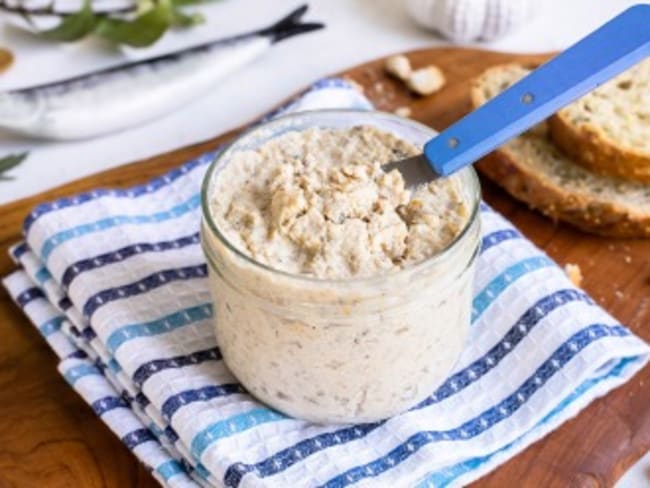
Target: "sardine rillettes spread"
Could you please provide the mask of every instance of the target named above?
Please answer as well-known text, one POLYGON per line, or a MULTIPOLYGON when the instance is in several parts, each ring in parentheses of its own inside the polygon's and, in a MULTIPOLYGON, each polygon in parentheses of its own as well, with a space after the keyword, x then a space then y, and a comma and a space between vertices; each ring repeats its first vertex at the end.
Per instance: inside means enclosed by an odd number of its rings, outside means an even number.
POLYGON ((216 307, 215 325, 218 343, 227 365, 249 392, 277 409, 294 416, 322 422, 372 421, 398 413, 430 394, 452 367, 462 349, 469 320, 472 265, 476 244, 469 244, 429 270, 423 262, 450 246, 468 224, 471 209, 457 179, 446 177, 408 190, 399 171, 383 172, 382 164, 419 153, 417 146, 368 124, 345 129, 317 127, 283 133, 255 148, 236 152, 218 174, 209 201, 211 216, 227 244, 203 230, 204 247, 211 264, 211 281, 216 307), (253 262, 241 258, 232 248, 253 262))

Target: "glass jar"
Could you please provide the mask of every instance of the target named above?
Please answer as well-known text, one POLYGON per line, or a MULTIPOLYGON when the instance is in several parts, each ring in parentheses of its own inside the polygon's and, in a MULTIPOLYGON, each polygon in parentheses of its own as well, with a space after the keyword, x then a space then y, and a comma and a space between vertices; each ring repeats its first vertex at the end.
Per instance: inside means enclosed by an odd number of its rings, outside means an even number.
POLYGON ((470 211, 468 223, 445 249, 425 260, 401 270, 373 277, 333 280, 286 273, 257 262, 236 248, 222 233, 212 217, 210 200, 218 197, 213 190, 220 173, 237 151, 256 148, 284 132, 304 130, 311 127, 348 128, 359 125, 370 125, 391 133, 420 147, 436 133, 429 128, 411 120, 380 112, 324 110, 289 115, 253 128, 241 136, 219 155, 207 171, 202 190, 202 244, 209 266, 209 280, 215 306, 214 324, 218 344, 227 366, 251 394, 272 407, 288 415, 316 422, 342 423, 376 421, 406 410, 430 395, 448 375, 462 352, 470 323, 473 275, 480 239, 479 205, 480 188, 474 169, 468 167, 455 174, 470 211))

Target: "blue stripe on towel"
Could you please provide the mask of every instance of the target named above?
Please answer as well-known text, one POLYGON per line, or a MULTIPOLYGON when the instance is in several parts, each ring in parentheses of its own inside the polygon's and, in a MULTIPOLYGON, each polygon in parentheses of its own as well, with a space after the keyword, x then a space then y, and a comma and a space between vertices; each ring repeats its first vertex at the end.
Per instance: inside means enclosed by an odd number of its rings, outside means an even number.
POLYGON ((64 316, 57 316, 50 319, 38 326, 40 333, 45 337, 46 337, 55 332, 60 330, 62 324, 65 318, 64 316))
POLYGON ((66 290, 73 280, 78 276, 84 272, 100 268, 107 265, 123 261, 133 256, 144 253, 165 251, 173 249, 179 249, 191 245, 200 243, 200 234, 198 232, 172 240, 155 242, 151 243, 147 242, 129 245, 122 248, 79 261, 67 267, 62 276, 61 283, 66 290))
POLYGON ((106 342, 106 346, 110 353, 114 353, 121 345, 130 340, 139 337, 146 337, 166 333, 189 324, 210 318, 212 315, 212 306, 210 302, 206 302, 201 304, 178 311, 158 319, 149 322, 124 326, 111 333, 106 342))
POLYGON ((19 294, 15 298, 15 302, 21 307, 25 307, 29 303, 34 300, 38 298, 46 298, 43 292, 40 288, 36 287, 32 287, 25 290, 19 294))
POLYGON ((183 468, 179 462, 175 460, 169 460, 158 466, 155 470, 163 479, 164 481, 168 481, 172 477, 178 474, 185 472, 183 468))
POLYGON ((101 291, 89 298, 83 307, 82 311, 85 318, 89 319, 96 310, 107 303, 118 300, 127 298, 151 291, 170 282, 177 281, 183 281, 191 279, 207 277, 207 266, 203 264, 198 265, 160 271, 150 275, 135 282, 101 291))
POLYGON ((52 276, 48 270, 44 267, 41 267, 35 274, 35 278, 39 285, 43 285, 46 281, 53 277, 52 276))
POLYGON ((116 215, 104 218, 97 221, 78 225, 72 228, 60 231, 47 239, 43 244, 40 251, 40 257, 45 264, 52 252, 60 245, 70 240, 86 235, 123 225, 132 224, 140 225, 144 224, 161 222, 179 217, 198 208, 200 204, 200 194, 195 194, 189 199, 166 210, 156 212, 152 214, 138 215, 116 215))
POLYGON ((165 434, 163 430, 157 426, 154 422, 150 422, 147 427, 148 427, 151 432, 159 439, 161 439, 165 434))
POLYGON ((472 304, 472 322, 475 322, 482 314, 510 284, 526 274, 537 270, 541 268, 553 266, 554 262, 545 256, 535 256, 518 262, 507 268, 497 276, 474 297, 472 304))
POLYGON ((512 415, 542 386, 585 347, 599 339, 609 336, 620 337, 630 334, 623 326, 609 326, 601 324, 594 324, 579 331, 563 344, 526 380, 514 392, 499 403, 488 409, 476 417, 455 428, 444 431, 422 431, 412 435, 385 455, 371 462, 349 469, 319 486, 323 488, 341 488, 358 482, 363 479, 377 476, 399 465, 425 446, 435 442, 466 440, 479 435, 512 415))
POLYGON ((38 205, 28 216, 25 220, 23 228, 26 235, 35 221, 42 216, 52 211, 83 204, 96 199, 107 196, 121 198, 136 198, 144 194, 152 193, 170 184, 180 177, 190 172, 196 167, 205 165, 211 162, 214 158, 218 150, 206 153, 197 158, 143 185, 135 186, 125 190, 117 189, 110 190, 104 189, 99 189, 73 196, 59 199, 54 202, 46 203, 38 205))
MULTIPOLYGON (((518 443, 526 434, 496 451, 486 456, 474 458, 443 469, 425 476, 425 479, 418 484, 415 488, 442 488, 446 487, 453 481, 462 475, 470 471, 473 471, 488 462, 496 455, 510 448, 518 443)), ((620 376, 629 364, 639 361, 637 356, 630 358, 623 358, 610 370, 605 374, 585 381, 546 415, 531 431, 540 427, 547 423, 559 414, 581 396, 588 391, 603 381, 620 376)))
POLYGON ((168 398, 162 405, 161 412, 164 419, 169 423, 175 413, 182 407, 188 404, 201 401, 208 401, 215 398, 226 396, 238 393, 246 393, 241 385, 233 383, 234 384, 213 385, 209 385, 201 388, 183 391, 168 398))
POLYGON ((179 368, 194 364, 199 364, 211 360, 221 360, 221 355, 217 347, 199 351, 190 354, 177 356, 170 358, 153 360, 143 364, 133 373, 133 381, 138 388, 141 388, 145 381, 158 372, 169 369, 179 368))
POLYGON ((211 474, 203 464, 199 463, 198 462, 195 468, 194 468, 196 473, 202 478, 202 479, 207 480, 211 477, 211 474))
POLYGON ((119 373, 122 369, 120 365, 114 358, 110 358, 106 364, 106 366, 111 372, 115 374, 119 373))
MULTIPOLYGON (((483 356, 448 378, 434 393, 411 410, 421 409, 443 400, 459 392, 482 377, 499 364, 538 323, 556 309, 571 302, 578 301, 593 306, 593 301, 583 292, 573 289, 558 291, 541 299, 528 309, 503 337, 501 341, 494 346, 483 356)), ((343 428, 327 434, 321 434, 284 449, 253 465, 240 463, 229 466, 224 475, 224 484, 229 487, 236 487, 247 472, 254 471, 261 477, 270 476, 285 469, 308 456, 323 450, 332 445, 348 442, 363 437, 385 422, 361 424, 355 427, 359 431, 354 431, 349 428, 343 428), (339 436, 334 439, 332 435, 339 436)))
POLYGON ((85 376, 92 375, 101 375, 102 373, 96 365, 92 365, 87 363, 83 363, 78 365, 77 365, 70 368, 64 373, 64 377, 69 384, 73 386, 77 380, 85 376))
POLYGON ((258 408, 247 412, 236 415, 214 423, 210 425, 194 436, 191 442, 191 454, 199 461, 204 451, 218 439, 225 438, 265 423, 286 419, 287 417, 267 408, 258 408))

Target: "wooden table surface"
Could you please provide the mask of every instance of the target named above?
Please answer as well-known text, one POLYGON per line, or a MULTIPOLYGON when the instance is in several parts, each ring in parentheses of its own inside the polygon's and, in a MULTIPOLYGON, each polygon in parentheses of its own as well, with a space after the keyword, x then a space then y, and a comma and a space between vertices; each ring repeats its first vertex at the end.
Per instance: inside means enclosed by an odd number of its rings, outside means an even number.
MULTIPOLYGON (((57 373, 55 355, 2 289, 0 293, 0 476, 0 487, 155 487, 157 483, 57 373)), ((593 403, 577 417, 473 485, 477 487, 588 487, 611 486, 630 465, 650 448, 650 367, 646 367, 627 384, 593 403)), ((606 309, 646 340, 650 340, 650 241, 618 240, 590 236, 562 224, 556 225, 512 199, 491 183, 483 181, 484 198, 560 264, 573 263, 579 264, 584 275, 583 287, 606 309)), ((415 67, 434 63, 443 68, 449 83, 441 92, 420 100, 408 94, 400 83, 385 77, 380 60, 344 72, 361 85, 379 109, 392 110, 404 105, 412 110, 412 117, 440 130, 468 110, 467 89, 469 80, 487 66, 517 59, 526 63, 541 63, 547 56, 521 56, 449 48, 424 50, 408 53, 415 67)), ((123 187, 142 182, 216 146, 235 135, 235 131, 206 142, 94 175, 26 199, 0 207, 0 277, 15 269, 7 254, 7 248, 19 239, 22 222, 28 211, 40 202, 102 186, 123 187)))

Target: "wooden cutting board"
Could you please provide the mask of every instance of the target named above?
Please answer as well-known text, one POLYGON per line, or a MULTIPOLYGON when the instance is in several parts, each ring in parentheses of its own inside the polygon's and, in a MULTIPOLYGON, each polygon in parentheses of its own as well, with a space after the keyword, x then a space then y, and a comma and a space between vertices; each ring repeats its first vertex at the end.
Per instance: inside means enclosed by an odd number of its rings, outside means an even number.
MULTIPOLYGON (((56 357, 3 290, 0 293, 0 487, 155 487, 156 482, 56 372, 56 357)), ((588 487, 611 486, 630 465, 650 448, 650 366, 646 368, 624 386, 592 404, 577 417, 476 483, 475 487, 588 487)), ((614 240, 587 235, 562 224, 556 225, 512 199, 491 183, 483 181, 484 198, 560 264, 579 263, 584 275, 583 286, 599 303, 640 336, 650 341, 650 241, 614 240)), ((517 55, 450 48, 420 50, 408 54, 415 67, 434 63, 443 69, 449 82, 442 91, 428 98, 416 98, 408 94, 400 83, 385 77, 380 59, 341 73, 358 82, 378 108, 390 111, 403 106, 412 109, 412 117, 441 130, 469 109, 467 94, 469 80, 490 65, 516 60, 528 63, 537 63, 547 59, 547 55, 517 55)), ((7 247, 20 239, 22 221, 30 209, 39 202, 99 187, 125 187, 147 180, 230 139, 238 131, 232 131, 209 141, 101 173, 14 203, 0 207, 0 277, 15 269, 7 255, 7 247)))

